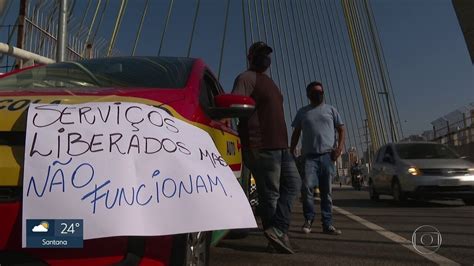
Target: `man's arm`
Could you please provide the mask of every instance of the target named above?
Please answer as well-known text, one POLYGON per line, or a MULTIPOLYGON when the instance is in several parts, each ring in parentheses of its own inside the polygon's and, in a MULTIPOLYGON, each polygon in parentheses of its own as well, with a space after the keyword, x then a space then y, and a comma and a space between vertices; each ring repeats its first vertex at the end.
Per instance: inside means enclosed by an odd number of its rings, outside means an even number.
POLYGON ((333 160, 335 161, 341 155, 343 147, 344 147, 345 139, 345 129, 343 125, 340 125, 336 127, 336 128, 338 135, 338 143, 336 148, 333 153, 333 160))
POLYGON ((295 154, 295 150, 301 134, 301 126, 300 128, 299 126, 294 128, 292 133, 291 140, 290 151, 293 156, 297 156, 295 154))
POLYGON ((233 94, 245 96, 251 96, 255 86, 256 82, 256 73, 255 76, 254 76, 249 73, 245 74, 242 74, 237 77, 234 81, 234 83, 233 88, 231 94, 233 94))

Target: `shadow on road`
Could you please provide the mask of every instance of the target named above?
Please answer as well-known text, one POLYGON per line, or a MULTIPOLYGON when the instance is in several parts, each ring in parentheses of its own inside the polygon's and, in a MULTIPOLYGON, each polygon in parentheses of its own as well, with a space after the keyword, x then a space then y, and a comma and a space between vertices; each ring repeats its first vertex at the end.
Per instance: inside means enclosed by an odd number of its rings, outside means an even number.
POLYGON ((465 206, 461 203, 454 201, 438 202, 430 201, 408 200, 404 202, 396 202, 391 199, 382 199, 375 201, 368 199, 339 199, 335 198, 334 201, 334 205, 342 208, 347 207, 359 207, 382 208, 436 208, 449 208, 463 207, 465 206))
POLYGON ((266 248, 265 246, 257 245, 250 245, 250 244, 246 242, 238 241, 227 240, 219 243, 216 247, 219 248, 226 248, 234 250, 247 252, 260 253, 268 253, 266 248))

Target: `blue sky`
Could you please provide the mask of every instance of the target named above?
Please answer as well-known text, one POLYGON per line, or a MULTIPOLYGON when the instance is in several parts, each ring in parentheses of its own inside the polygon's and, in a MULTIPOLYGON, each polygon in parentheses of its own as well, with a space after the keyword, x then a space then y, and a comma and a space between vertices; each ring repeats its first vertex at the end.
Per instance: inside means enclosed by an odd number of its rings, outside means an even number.
POLYGON ((451 0, 371 0, 377 22, 390 75, 400 111, 401 120, 408 133, 414 133, 423 129, 431 129, 430 122, 462 106, 474 101, 474 70, 451 0))
MULTIPOLYGON (((371 0, 389 71, 405 134, 417 133, 422 130, 431 128, 430 122, 443 115, 474 100, 474 68, 470 60, 463 36, 450 0, 371 0)), ((202 0, 192 48, 191 57, 202 57, 217 74, 222 37, 224 25, 226 1, 210 0, 202 0)), ((230 10, 223 62, 221 82, 226 90, 230 90, 235 76, 245 69, 244 42, 242 27, 242 13, 241 1, 231 0, 230 10)), ((173 14, 170 21, 161 55, 185 56, 188 48, 196 0, 175 0, 173 14)), ((151 1, 136 55, 157 55, 169 1, 151 1)), ((131 53, 136 32, 145 0, 134 0, 129 2, 116 45, 121 54, 127 55, 131 53)), ((110 5, 99 34, 106 39, 110 38, 115 16, 118 10, 119 1, 111 1, 110 5)), ((87 1, 76 1, 74 24, 79 22, 84 14, 87 1)), ((12 19, 17 13, 16 0, 4 23, 13 23, 12 19)), ((300 75, 295 86, 302 87, 307 80, 319 77, 305 77, 305 82, 301 81, 304 75, 300 75)), ((291 54, 287 60, 299 60, 298 54, 291 54)), ((0 37, 4 42, 5 35, 2 31, 0 37)), ((253 26, 256 32, 255 16, 252 16, 254 21, 253 26)), ((263 28, 260 20, 260 30, 263 37, 263 28)), ((92 8, 87 17, 92 17, 92 8)), ((314 22, 314 19, 308 18, 308 22, 314 22)), ((359 122, 355 123, 355 127, 360 127, 359 122)), ((291 119, 287 113, 287 120, 291 119)))

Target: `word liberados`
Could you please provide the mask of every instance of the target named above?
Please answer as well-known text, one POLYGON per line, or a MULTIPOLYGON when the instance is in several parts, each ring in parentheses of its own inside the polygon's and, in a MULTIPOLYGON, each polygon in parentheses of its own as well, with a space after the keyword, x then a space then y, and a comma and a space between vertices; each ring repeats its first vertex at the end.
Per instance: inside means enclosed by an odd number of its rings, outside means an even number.
POLYGON ((110 153, 115 152, 123 155, 128 154, 153 154, 163 151, 170 153, 178 152, 185 155, 192 155, 185 143, 177 140, 180 131, 175 120, 161 109, 155 108, 148 108, 138 105, 115 103, 107 104, 86 106, 44 105, 34 106, 33 114, 31 120, 31 130, 33 130, 31 148, 28 153, 30 157, 37 156, 45 157, 52 156, 59 158, 63 156, 78 156, 88 153, 106 152, 110 153), (82 130, 77 130, 79 125, 83 128, 88 125, 103 125, 107 127, 120 126, 120 128, 128 128, 127 132, 120 131, 110 133, 96 132, 87 134, 82 130), (140 129, 139 125, 164 130, 164 132, 154 131, 152 136, 144 136, 140 129), (44 128, 51 128, 50 132, 55 132, 58 127, 56 138, 51 141, 51 136, 40 135, 39 130, 44 128), (49 145, 41 145, 44 141, 47 136, 49 145))
POLYGON ((213 193, 221 193, 222 196, 231 197, 227 192, 222 180, 219 176, 207 174, 203 175, 190 175, 182 178, 166 176, 162 174, 158 169, 151 171, 149 180, 143 180, 135 185, 128 187, 113 187, 113 181, 109 178, 102 179, 96 177, 96 171, 93 165, 89 163, 81 163, 75 167, 71 167, 72 158, 65 162, 61 162, 57 160, 48 166, 46 177, 39 177, 31 176, 27 182, 26 197, 34 197, 41 198, 49 194, 67 193, 76 190, 80 190, 82 194, 81 198, 76 200, 88 202, 91 206, 91 213, 95 214, 99 212, 127 206, 144 206, 158 204, 165 200, 176 200, 181 198, 213 193), (67 172, 66 168, 72 170, 67 172))

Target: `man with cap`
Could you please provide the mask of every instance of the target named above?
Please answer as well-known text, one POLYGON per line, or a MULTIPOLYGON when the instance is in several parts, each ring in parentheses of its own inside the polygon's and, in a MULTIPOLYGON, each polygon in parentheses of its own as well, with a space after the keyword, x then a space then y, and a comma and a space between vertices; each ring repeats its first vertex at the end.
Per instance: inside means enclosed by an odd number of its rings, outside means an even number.
POLYGON ((235 79, 232 93, 252 97, 256 103, 256 110, 250 117, 239 121, 238 130, 241 139, 244 164, 252 173, 256 181, 259 200, 259 211, 265 235, 271 244, 277 251, 290 254, 294 253, 287 234, 290 222, 292 204, 301 186, 299 174, 293 157, 289 151, 287 129, 284 117, 283 102, 283 97, 275 82, 264 72, 270 67, 272 48, 263 42, 255 42, 249 49, 247 58, 249 62, 249 68, 235 79))
POLYGON ((323 85, 319 82, 312 82, 306 88, 307 96, 310 100, 310 104, 299 109, 292 124, 294 128, 291 139, 291 145, 290 150, 294 155, 301 132, 303 133, 302 146, 302 156, 304 156, 304 169, 303 184, 301 189, 303 202, 303 212, 305 220, 302 230, 305 233, 310 233, 313 221, 315 217, 314 202, 314 186, 319 185, 321 204, 321 220, 324 234, 340 235, 341 231, 335 228, 332 223, 332 186, 331 188, 332 178, 335 173, 335 162, 341 154, 344 145, 345 133, 344 125, 338 111, 333 106, 324 103, 324 92, 323 85), (336 131, 337 133, 337 143, 336 140, 336 131))

